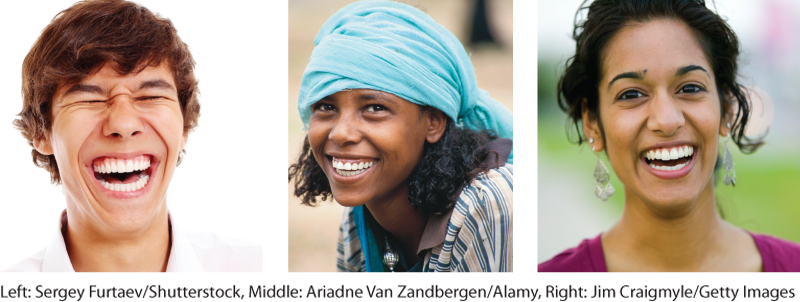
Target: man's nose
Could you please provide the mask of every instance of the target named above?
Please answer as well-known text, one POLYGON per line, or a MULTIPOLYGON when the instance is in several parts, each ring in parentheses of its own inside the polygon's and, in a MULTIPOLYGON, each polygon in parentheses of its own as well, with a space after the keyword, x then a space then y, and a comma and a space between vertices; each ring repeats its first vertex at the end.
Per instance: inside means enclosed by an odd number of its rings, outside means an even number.
POLYGON ((119 96, 109 101, 108 116, 102 132, 105 136, 117 138, 129 138, 135 136, 141 135, 144 130, 144 125, 141 118, 141 112, 134 107, 134 100, 125 96, 119 96))

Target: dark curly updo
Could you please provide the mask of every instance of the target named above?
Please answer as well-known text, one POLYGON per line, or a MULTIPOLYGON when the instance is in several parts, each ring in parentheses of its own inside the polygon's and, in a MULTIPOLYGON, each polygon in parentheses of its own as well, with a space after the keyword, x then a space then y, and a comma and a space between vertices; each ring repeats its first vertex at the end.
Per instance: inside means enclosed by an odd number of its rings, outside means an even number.
MULTIPOLYGON (((497 152, 490 151, 488 147, 490 142, 498 138, 495 134, 485 130, 479 131, 455 126, 451 119, 447 118, 446 130, 437 143, 431 143, 425 142, 420 160, 409 177, 408 184, 409 201, 414 208, 419 209, 426 215, 440 213, 453 206, 458 198, 461 188, 482 172, 486 172, 491 168, 487 156, 498 156, 497 152)), ((289 166, 288 182, 295 181, 295 188, 294 195, 300 198, 303 204, 313 206, 328 199, 332 194, 328 179, 312 153, 307 135, 301 153, 296 163, 289 166)), ((500 162, 496 158, 493 162, 500 162)))
POLYGON ((685 23, 694 32, 715 75, 722 110, 721 115, 734 104, 738 106, 731 130, 732 139, 743 153, 752 153, 763 143, 760 139, 748 139, 745 135, 745 127, 749 119, 750 109, 748 94, 736 80, 737 72, 737 58, 739 54, 739 43, 736 35, 721 17, 707 8, 704 0, 595 0, 588 6, 586 0, 576 13, 573 38, 576 42, 575 55, 566 61, 566 69, 557 86, 557 96, 559 107, 568 114, 569 119, 578 131, 578 145, 585 140, 579 124, 582 118, 582 102, 585 97, 590 115, 599 116, 598 108, 598 87, 602 71, 602 60, 607 43, 619 30, 629 22, 642 22, 662 18, 674 19, 685 23), (580 14, 588 8, 585 20, 581 21, 580 14))

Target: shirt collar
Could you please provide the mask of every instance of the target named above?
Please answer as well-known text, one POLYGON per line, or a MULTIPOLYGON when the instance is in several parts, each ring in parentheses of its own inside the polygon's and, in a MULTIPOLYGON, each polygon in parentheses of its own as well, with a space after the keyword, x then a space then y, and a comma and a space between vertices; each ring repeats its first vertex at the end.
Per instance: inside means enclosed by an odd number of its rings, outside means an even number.
POLYGON ((75 272, 68 255, 63 235, 67 224, 67 220, 66 209, 60 215, 58 228, 45 251, 43 258, 42 267, 42 272, 75 272))
POLYGON ((205 272, 204 268, 200 260, 194 250, 187 236, 180 228, 175 226, 175 220, 170 213, 169 215, 172 238, 172 245, 166 271, 169 272, 205 272))
POLYGON ((454 208, 452 207, 441 214, 429 216, 418 248, 417 255, 419 255, 425 251, 442 244, 445 240, 450 218, 454 208))
MULTIPOLYGON (((170 213, 169 216, 169 222, 172 238, 172 243, 166 271, 169 272, 203 272, 204 268, 200 260, 197 256, 189 240, 186 235, 180 228, 175 226, 175 221, 170 213)), ((67 252, 64 237, 64 232, 66 232, 67 220, 67 214, 65 209, 61 214, 58 228, 45 251, 43 258, 42 267, 42 272, 75 272, 67 252)))

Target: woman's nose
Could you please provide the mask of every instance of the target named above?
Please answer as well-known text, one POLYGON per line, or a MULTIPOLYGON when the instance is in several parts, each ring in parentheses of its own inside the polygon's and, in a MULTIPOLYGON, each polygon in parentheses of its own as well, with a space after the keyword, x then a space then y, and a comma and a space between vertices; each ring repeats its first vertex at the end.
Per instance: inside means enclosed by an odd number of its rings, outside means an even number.
POLYGON ((654 96, 649 107, 650 109, 650 115, 646 126, 651 130, 663 136, 670 136, 675 134, 685 123, 685 117, 683 112, 679 105, 680 100, 674 98, 666 93, 659 93, 654 96))
POLYGON ((136 109, 133 104, 133 99, 121 96, 109 101, 108 116, 103 129, 103 134, 106 136, 118 138, 129 138, 135 136, 141 135, 144 129, 144 125, 141 118, 141 112, 136 109))
POLYGON ((359 143, 361 139, 361 133, 358 126, 358 121, 354 118, 343 116, 339 116, 334 123, 328 137, 331 141, 340 146, 359 143))

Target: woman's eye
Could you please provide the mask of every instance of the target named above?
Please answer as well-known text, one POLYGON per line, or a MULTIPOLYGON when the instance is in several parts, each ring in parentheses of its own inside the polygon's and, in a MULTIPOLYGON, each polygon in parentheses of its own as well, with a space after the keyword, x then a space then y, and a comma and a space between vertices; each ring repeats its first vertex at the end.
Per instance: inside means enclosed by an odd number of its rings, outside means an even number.
POLYGON ((637 98, 642 97, 645 95, 636 90, 629 90, 624 92, 619 96, 618 100, 619 99, 623 99, 621 100, 629 99, 633 99, 637 98))
POLYGON ((321 103, 316 105, 315 104, 314 110, 325 111, 330 111, 335 110, 335 107, 333 105, 325 103, 321 103))
POLYGON ((381 105, 374 104, 367 106, 367 112, 374 112, 383 111, 387 110, 387 108, 381 105))
POLYGON ((691 84, 690 84, 683 87, 679 90, 679 93, 695 93, 703 91, 705 91, 706 90, 697 85, 691 84))
POLYGON ((160 96, 147 96, 145 97, 141 97, 140 100, 149 100, 158 99, 162 97, 160 96))

